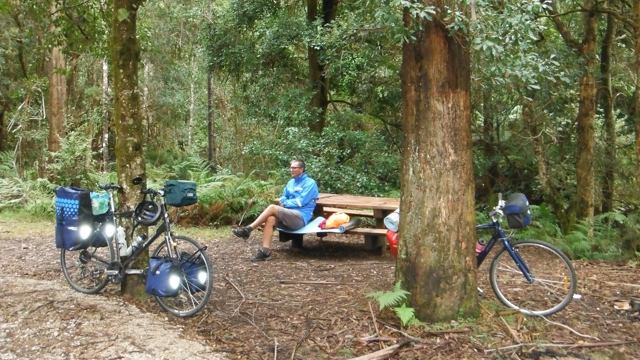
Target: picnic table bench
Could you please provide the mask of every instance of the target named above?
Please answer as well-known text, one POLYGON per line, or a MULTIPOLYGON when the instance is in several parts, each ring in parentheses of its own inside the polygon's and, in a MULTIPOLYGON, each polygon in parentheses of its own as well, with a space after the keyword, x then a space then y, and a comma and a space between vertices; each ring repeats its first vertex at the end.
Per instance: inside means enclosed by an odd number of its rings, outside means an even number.
MULTIPOLYGON (((399 208, 400 202, 399 198, 387 198, 340 194, 320 193, 319 197, 316 201, 316 206, 314 212, 314 217, 322 216, 327 218, 331 213, 341 212, 354 217, 368 217, 375 218, 376 228, 370 228, 358 227, 347 230, 345 234, 363 235, 365 244, 367 248, 383 253, 386 246, 386 242, 385 237, 387 230, 384 224, 384 218, 395 210, 399 208)), ((303 234, 291 233, 279 228, 279 241, 292 241, 292 247, 302 248, 303 234)), ((326 233, 316 232, 320 236, 326 236, 326 233)))

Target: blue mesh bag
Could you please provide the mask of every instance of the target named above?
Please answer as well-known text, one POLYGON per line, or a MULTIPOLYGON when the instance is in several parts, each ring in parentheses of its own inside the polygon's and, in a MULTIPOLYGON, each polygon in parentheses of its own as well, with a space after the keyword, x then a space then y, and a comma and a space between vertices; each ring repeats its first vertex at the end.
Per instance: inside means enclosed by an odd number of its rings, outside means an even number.
POLYGON ((524 194, 520 193, 515 193, 510 195, 505 205, 504 210, 510 228, 515 229, 523 228, 529 225, 531 221, 531 214, 529 208, 529 204, 528 200, 524 194))
POLYGON ((59 187, 55 189, 56 199, 56 228, 55 235, 57 248, 64 248, 67 250, 76 250, 86 248, 91 245, 91 241, 82 241, 79 236, 78 229, 80 225, 84 223, 93 225, 93 216, 91 204, 90 191, 73 187, 59 187))

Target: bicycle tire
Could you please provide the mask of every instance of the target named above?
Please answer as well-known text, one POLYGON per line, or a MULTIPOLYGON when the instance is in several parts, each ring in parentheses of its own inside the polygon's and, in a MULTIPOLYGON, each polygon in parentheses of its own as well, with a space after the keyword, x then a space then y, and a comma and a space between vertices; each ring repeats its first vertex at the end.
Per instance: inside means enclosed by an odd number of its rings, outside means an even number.
MULTIPOLYGON (((182 270, 182 282, 177 297, 162 297, 154 296, 157 303, 166 311, 177 317, 187 317, 192 316, 204 308, 211 295, 213 286, 212 267, 211 261, 204 251, 200 251, 194 261, 200 261, 205 265, 201 270, 206 272, 206 279, 202 285, 193 285, 182 270), (195 287, 199 287, 197 291, 191 290, 195 287)), ((194 254, 203 247, 199 243, 192 239, 184 236, 172 236, 173 241, 177 244, 175 247, 177 254, 173 254, 179 259, 186 254, 189 256, 194 254)), ((153 251, 153 256, 168 256, 165 240, 153 251)))
POLYGON ((508 307, 519 311, 526 315, 548 316, 562 310, 572 301, 577 285, 577 278, 574 268, 567 256, 560 250, 551 244, 538 240, 524 240, 511 243, 514 250, 523 260, 530 271, 533 282, 529 284, 526 279, 504 246, 492 260, 489 272, 491 286, 497 298, 508 307))
POLYGON ((110 264, 115 260, 115 255, 112 241, 107 241, 105 247, 90 247, 84 250, 74 250, 70 251, 62 248, 60 252, 61 269, 66 280, 73 289, 79 292, 87 294, 95 294, 102 290, 109 282, 109 278, 105 272, 110 264))

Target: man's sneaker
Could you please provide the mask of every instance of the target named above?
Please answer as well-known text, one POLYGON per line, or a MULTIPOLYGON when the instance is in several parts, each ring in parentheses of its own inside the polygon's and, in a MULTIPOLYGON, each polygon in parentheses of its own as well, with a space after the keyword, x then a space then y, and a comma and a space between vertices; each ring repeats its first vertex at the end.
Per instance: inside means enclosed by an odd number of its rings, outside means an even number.
POLYGON ((237 236, 246 240, 247 239, 248 239, 252 230, 250 227, 245 227, 241 228, 233 228, 232 230, 233 234, 237 236))
POLYGON ((271 252, 268 254, 264 253, 262 249, 259 249, 255 256, 251 258, 251 261, 269 261, 271 258, 271 252))

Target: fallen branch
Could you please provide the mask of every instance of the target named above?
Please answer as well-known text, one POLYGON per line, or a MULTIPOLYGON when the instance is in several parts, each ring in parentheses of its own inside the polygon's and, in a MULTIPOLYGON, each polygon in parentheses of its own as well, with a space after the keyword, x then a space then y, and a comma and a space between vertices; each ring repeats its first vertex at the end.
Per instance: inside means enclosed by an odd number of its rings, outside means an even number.
MULTIPOLYGON (((379 330, 377 325, 376 318, 372 309, 371 302, 368 303, 369 306, 372 317, 372 318, 376 332, 377 337, 379 338, 380 336, 379 330)), ((381 347, 381 349, 383 348, 383 344, 381 343, 379 343, 381 347)))
POLYGON ((504 319, 501 315, 500 318, 505 326, 506 326, 511 336, 517 343, 521 343, 521 342, 517 335, 504 319))
POLYGON ((234 311, 232 315, 233 316, 237 314, 239 315, 239 312, 240 308, 242 305, 246 300, 245 296, 243 294, 239 289, 228 277, 224 276, 223 276, 225 280, 227 280, 236 290, 241 296, 242 297, 242 301, 238 304, 238 306, 234 311))
POLYGON ((306 320, 307 328, 304 335, 302 337, 295 345, 293 350, 292 353, 291 359, 293 360, 295 356, 296 351, 298 347, 308 336, 315 327, 315 325, 311 319, 307 317, 306 316, 306 320))
POLYGON ((548 320, 546 317, 540 315, 539 317, 540 317, 546 321, 547 322, 564 328, 579 336, 587 338, 591 338, 597 340, 597 341, 601 340, 599 338, 588 335, 582 334, 574 330, 570 327, 566 325, 548 320))
POLYGON ((521 347, 530 346, 541 348, 547 347, 566 348, 596 347, 601 347, 621 345, 626 344, 638 342, 635 340, 630 341, 607 342, 601 343, 586 343, 564 344, 560 344, 548 343, 544 344, 528 343, 524 343, 513 345, 492 349, 488 349, 484 350, 485 354, 486 354, 498 351, 516 349, 521 347))
POLYGON ((278 346, 277 337, 274 337, 274 360, 278 359, 277 358, 277 352, 278 346))
POLYGON ((386 359, 394 355, 401 347, 410 342, 410 341, 406 339, 401 342, 397 344, 381 350, 365 355, 351 359, 354 360, 381 360, 386 359))
POLYGON ((306 284, 327 285, 354 285, 359 283, 332 282, 334 281, 306 281, 286 280, 280 280, 279 283, 284 284, 306 284))

